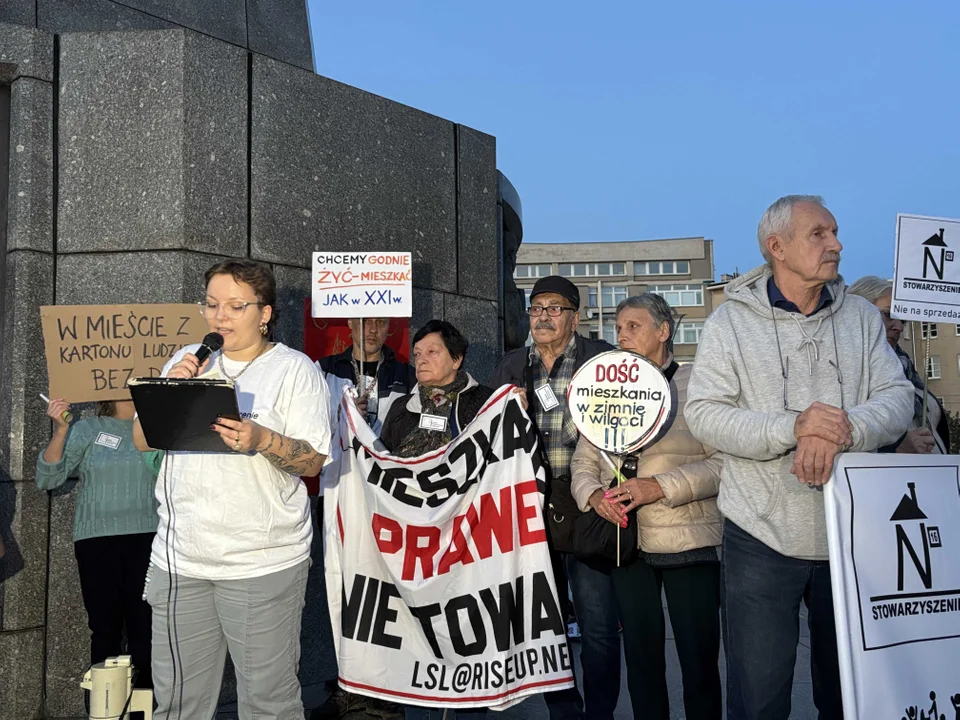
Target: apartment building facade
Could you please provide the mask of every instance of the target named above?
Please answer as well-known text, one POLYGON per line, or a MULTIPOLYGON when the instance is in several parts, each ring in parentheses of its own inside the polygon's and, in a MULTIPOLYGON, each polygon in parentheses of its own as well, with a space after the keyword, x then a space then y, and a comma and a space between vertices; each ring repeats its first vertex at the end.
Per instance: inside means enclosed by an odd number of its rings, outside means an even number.
POLYGON ((960 325, 919 322, 910 322, 906 324, 900 345, 913 359, 918 370, 924 366, 924 358, 928 357, 926 365, 929 390, 941 400, 947 410, 953 413, 960 412, 960 325), (929 339, 929 358, 927 349, 929 339))
POLYGON ((605 339, 615 345, 615 310, 621 300, 648 291, 662 295, 670 304, 678 320, 673 351, 678 362, 691 362, 695 355, 704 320, 712 310, 707 287, 714 283, 713 241, 702 237, 616 242, 564 243, 525 243, 520 246, 514 277, 518 288, 525 291, 529 306, 529 295, 538 278, 558 274, 573 281, 579 288, 581 299, 579 332, 585 336, 605 339))

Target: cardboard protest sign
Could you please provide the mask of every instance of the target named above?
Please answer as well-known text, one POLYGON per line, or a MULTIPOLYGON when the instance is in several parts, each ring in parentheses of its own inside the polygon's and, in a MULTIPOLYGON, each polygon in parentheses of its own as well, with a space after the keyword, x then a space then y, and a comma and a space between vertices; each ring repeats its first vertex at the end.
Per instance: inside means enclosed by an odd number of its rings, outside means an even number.
POLYGON ((955 255, 960 248, 960 220, 898 214, 897 221, 895 268, 891 316, 903 320, 914 320, 955 324, 960 322, 960 256, 955 255))
POLYGON ((62 397, 71 403, 129 399, 128 380, 134 377, 158 377, 165 363, 184 345, 199 342, 208 331, 207 324, 194 304, 145 304, 141 305, 113 305, 45 306, 40 309, 50 387, 49 394, 51 398, 62 397))
POLYGON ((436 452, 405 460, 377 450, 377 439, 348 395, 343 400, 344 447, 339 482, 324 491, 325 571, 340 685, 349 691, 416 706, 468 708, 509 706, 533 694, 574 687, 573 661, 550 558, 543 509, 544 472, 537 433, 510 386, 502 387, 457 438, 436 452))
POLYGON ((957 659, 960 655, 960 457, 936 455, 842 454, 824 494, 844 712, 849 720, 881 718, 953 718, 960 710, 960 675, 957 671, 957 659))
MULTIPOLYGON (((573 421, 581 435, 601 450, 616 454, 634 453, 656 438, 658 431, 668 419, 672 405, 672 395, 669 383, 659 368, 642 356, 628 351, 617 350, 602 353, 585 362, 573 377, 569 386, 567 400, 573 421)), ((541 403, 546 410, 545 398, 541 396, 542 388, 534 388, 541 403)))
POLYGON ((312 264, 312 315, 318 318, 409 317, 412 315, 412 270, 411 253, 394 252, 344 253, 314 252, 312 264))

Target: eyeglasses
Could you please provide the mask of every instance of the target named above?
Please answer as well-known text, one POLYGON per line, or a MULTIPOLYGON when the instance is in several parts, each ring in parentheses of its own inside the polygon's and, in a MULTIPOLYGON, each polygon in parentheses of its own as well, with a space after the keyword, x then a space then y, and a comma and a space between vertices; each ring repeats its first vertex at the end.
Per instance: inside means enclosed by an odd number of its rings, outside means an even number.
MULTIPOLYGON (((783 382, 782 391, 783 407, 784 411, 796 414, 802 414, 803 410, 797 410, 790 407, 788 395, 789 375, 789 355, 784 357, 780 342, 776 319, 774 315, 772 316, 783 382)), ((840 392, 840 409, 844 408, 843 380, 839 362, 838 345, 833 313, 829 317, 833 336, 835 360, 827 360, 828 364, 834 369, 840 392)), ((817 341, 812 336, 808 341, 814 344, 815 349, 817 341)), ((819 350, 815 350, 817 359, 819 361, 819 350)), ((811 365, 810 373, 813 374, 813 366, 811 365)), ((817 331, 813 331, 815 336, 817 331)))
POLYGON ((225 316, 229 319, 237 319, 242 316, 249 305, 263 306, 262 302, 247 302, 213 303, 202 301, 197 303, 201 314, 206 318, 212 318, 217 316, 222 307, 225 316))
POLYGON ((545 310, 549 317, 559 317, 563 311, 576 311, 576 308, 555 305, 547 306, 539 306, 536 305, 528 307, 527 311, 528 315, 532 317, 540 317, 545 310))

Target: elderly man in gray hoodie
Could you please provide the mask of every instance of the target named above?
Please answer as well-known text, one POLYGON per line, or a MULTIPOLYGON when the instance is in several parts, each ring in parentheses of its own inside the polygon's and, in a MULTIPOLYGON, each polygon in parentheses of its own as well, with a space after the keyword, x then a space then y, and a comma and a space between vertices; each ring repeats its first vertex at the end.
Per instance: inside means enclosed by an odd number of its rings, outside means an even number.
POLYGON ((886 339, 880 313, 861 297, 844 295, 844 283, 838 272, 841 250, 836 221, 819 196, 787 196, 776 201, 764 214, 758 229, 759 246, 767 263, 727 285, 725 302, 706 321, 689 385, 686 418, 695 437, 725 454, 718 504, 724 518, 723 565, 728 720, 788 720, 802 601, 807 603, 814 699, 821 720, 843 718, 823 498, 820 486, 829 479, 838 452, 868 452, 895 441, 908 429, 913 413, 912 389, 886 339))

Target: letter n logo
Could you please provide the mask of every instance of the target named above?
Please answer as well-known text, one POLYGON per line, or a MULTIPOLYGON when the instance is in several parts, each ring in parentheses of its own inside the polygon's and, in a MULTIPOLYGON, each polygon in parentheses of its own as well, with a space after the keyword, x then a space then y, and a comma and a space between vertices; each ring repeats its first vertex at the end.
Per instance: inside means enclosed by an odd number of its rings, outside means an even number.
POLYGON ((928 278, 928 266, 932 266, 933 271, 939 280, 943 280, 944 274, 944 266, 945 260, 952 259, 947 257, 948 255, 952 256, 953 253, 947 253, 946 248, 947 246, 943 239, 944 229, 941 227, 938 234, 934 234, 923 243, 924 254, 922 275, 925 279, 928 278))

